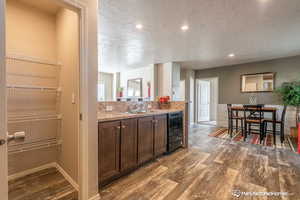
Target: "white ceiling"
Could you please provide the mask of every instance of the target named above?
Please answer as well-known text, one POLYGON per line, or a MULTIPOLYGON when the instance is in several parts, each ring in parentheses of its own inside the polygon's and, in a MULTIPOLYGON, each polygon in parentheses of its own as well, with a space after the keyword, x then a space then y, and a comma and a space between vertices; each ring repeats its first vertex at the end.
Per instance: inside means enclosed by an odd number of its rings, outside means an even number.
POLYGON ((186 68, 201 69, 249 62, 296 55, 300 55, 300 0, 100 0, 99 52, 100 52, 100 71, 117 71, 128 68, 143 67, 150 64, 174 61, 179 62, 186 68), (179 28, 183 25, 189 25, 189 30, 184 32, 179 28), (145 27, 139 31, 135 26, 140 23, 145 27), (235 58, 227 58, 230 53, 236 54, 235 58))

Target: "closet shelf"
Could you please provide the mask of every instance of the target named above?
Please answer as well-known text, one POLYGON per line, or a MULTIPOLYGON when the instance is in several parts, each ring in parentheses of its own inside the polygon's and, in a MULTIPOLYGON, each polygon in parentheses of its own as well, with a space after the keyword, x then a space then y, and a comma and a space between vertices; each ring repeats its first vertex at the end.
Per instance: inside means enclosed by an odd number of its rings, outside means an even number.
POLYGON ((61 120, 62 119, 62 115, 61 114, 53 115, 38 115, 30 114, 32 115, 28 115, 12 116, 8 116, 8 122, 9 124, 16 123, 30 122, 39 121, 57 120, 61 120))
POLYGON ((26 62, 34 63, 39 64, 49 65, 54 66, 60 67, 63 65, 60 63, 56 63, 42 59, 33 57, 18 55, 14 54, 10 54, 6 56, 6 59, 15 60, 26 62))
POLYGON ((62 141, 61 140, 53 139, 47 139, 49 140, 40 141, 29 143, 19 144, 9 145, 8 148, 8 155, 9 155, 26 152, 30 151, 43 149, 47 148, 54 147, 62 145, 62 141))
POLYGON ((59 87, 60 88, 52 87, 46 87, 27 85, 8 85, 5 87, 13 89, 29 89, 40 90, 42 91, 47 90, 61 92, 61 88, 59 87))

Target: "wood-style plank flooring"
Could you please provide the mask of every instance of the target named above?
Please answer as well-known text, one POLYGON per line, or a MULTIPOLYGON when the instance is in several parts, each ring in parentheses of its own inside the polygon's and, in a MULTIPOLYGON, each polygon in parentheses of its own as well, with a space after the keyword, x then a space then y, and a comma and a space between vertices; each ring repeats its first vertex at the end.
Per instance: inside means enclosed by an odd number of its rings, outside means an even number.
POLYGON ((56 168, 49 168, 26 176, 9 181, 9 200, 77 200, 77 191, 70 184, 60 173, 56 168))
POLYGON ((189 141, 190 145, 190 149, 182 149, 170 155, 161 157, 156 161, 144 166, 128 176, 124 177, 99 191, 103 200, 147 200, 151 199, 156 200, 216 200, 239 199, 263 199, 270 200, 275 199, 292 200, 296 200, 300 199, 300 156, 287 151, 243 143, 232 142, 208 136, 209 133, 217 129, 209 126, 197 126, 192 128, 191 127, 189 141), (232 195, 233 190, 244 192, 288 192, 289 196, 247 196, 243 195, 238 198, 232 195))

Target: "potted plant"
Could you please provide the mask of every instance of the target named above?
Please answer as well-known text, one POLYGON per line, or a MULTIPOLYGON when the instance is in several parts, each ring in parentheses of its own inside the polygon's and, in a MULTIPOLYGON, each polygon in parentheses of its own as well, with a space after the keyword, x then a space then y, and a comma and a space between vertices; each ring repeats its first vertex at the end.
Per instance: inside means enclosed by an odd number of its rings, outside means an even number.
POLYGON ((284 104, 288 106, 292 106, 296 107, 296 127, 298 127, 300 116, 299 117, 300 111, 300 81, 295 81, 293 82, 283 83, 281 87, 277 89, 278 94, 280 95, 284 104))

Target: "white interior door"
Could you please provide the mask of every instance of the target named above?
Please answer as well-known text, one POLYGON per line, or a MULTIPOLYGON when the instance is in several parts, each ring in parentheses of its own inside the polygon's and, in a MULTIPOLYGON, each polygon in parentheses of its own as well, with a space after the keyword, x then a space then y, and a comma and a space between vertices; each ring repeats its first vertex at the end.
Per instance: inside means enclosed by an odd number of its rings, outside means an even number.
POLYGON ((210 81, 204 81, 200 80, 198 83, 198 121, 209 121, 210 119, 210 81))
POLYGON ((3 200, 7 200, 8 198, 8 183, 7 176, 8 172, 7 167, 7 152, 6 131, 7 133, 6 126, 6 91, 6 80, 5 57, 5 1, 0 1, 0 199, 3 200))

